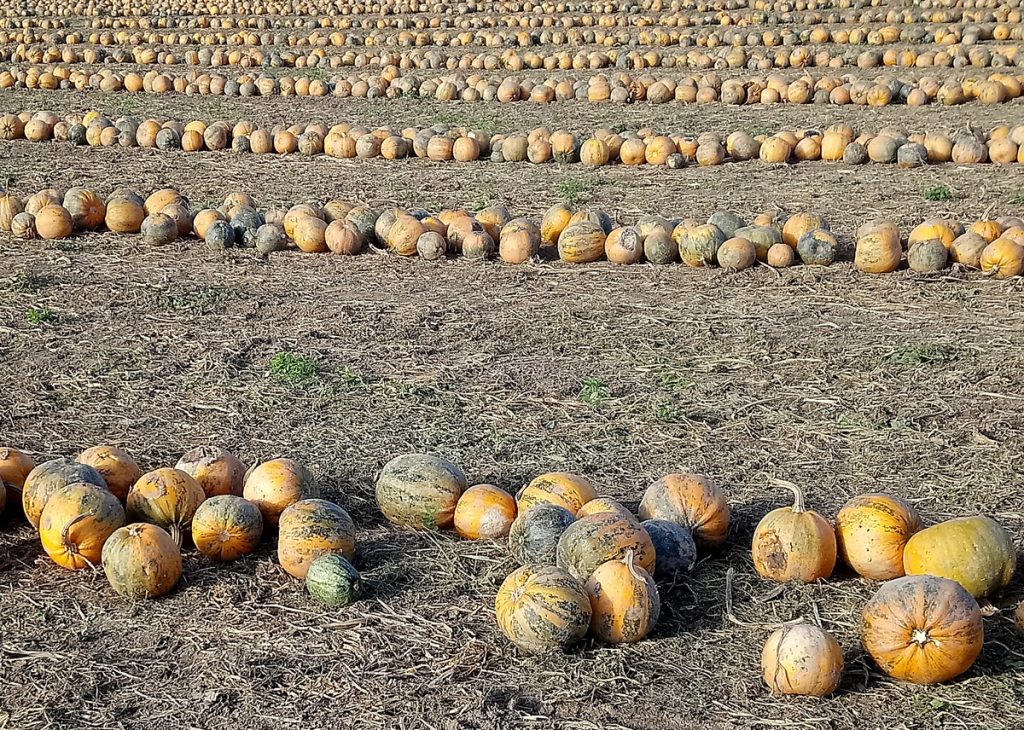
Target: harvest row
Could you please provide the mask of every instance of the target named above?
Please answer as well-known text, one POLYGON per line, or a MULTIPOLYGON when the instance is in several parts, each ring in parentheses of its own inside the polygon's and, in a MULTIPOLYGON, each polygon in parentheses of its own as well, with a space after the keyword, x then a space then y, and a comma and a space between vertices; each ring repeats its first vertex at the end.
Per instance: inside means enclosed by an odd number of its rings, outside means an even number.
MULTIPOLYGON (((658 623, 661 601, 657 581, 684 581, 700 555, 723 550, 736 520, 726 494, 705 475, 676 473, 664 476, 645 489, 636 515, 616 499, 600 496, 588 478, 565 472, 545 472, 521 488, 515 497, 494 484, 471 484, 459 466, 431 454, 405 454, 389 460, 375 480, 377 509, 397 528, 416 530, 452 529, 464 540, 506 540, 510 556, 522 565, 505 579, 495 598, 495 622, 507 638, 525 653, 558 652, 589 633, 605 644, 627 644, 647 638, 658 623)), ((361 578, 350 562, 357 555, 357 525, 341 506, 319 498, 310 472, 291 458, 275 458, 247 469, 237 457, 220 447, 199 447, 184 454, 177 463, 144 473, 128 451, 102 444, 84 450, 75 461, 59 458, 38 464, 18 448, 0 448, 0 510, 18 508, 37 531, 44 551, 57 566, 74 571, 103 569, 113 590, 132 601, 155 598, 171 592, 182 575, 181 548, 188 538, 206 558, 223 564, 252 554, 266 533, 275 531, 277 560, 287 574, 303 581, 314 600, 336 609, 360 597, 361 578)), ((840 558, 857 576, 883 584, 861 610, 861 644, 882 671, 901 681, 929 685, 954 679, 971 668, 984 645, 984 623, 978 600, 995 596, 1012 580, 1018 552, 1006 528, 984 514, 925 525, 915 508, 897 497, 876 493, 854 496, 831 522, 807 506, 803 491, 793 483, 773 481, 793 492, 794 505, 772 510, 758 521, 749 553, 760 577, 777 582, 821 583, 831 577, 840 558)), ((823 628, 797 620, 783 625, 768 638, 762 654, 763 680, 773 694, 824 696, 837 691, 843 672, 843 651, 823 628)), ((1014 614, 1024 630, 1024 608, 1014 614)))
POLYGON ((478 161, 576 164, 597 167, 611 164, 667 166, 674 169, 694 164, 709 166, 757 159, 770 165, 823 160, 848 164, 886 163, 908 168, 947 162, 962 164, 1024 164, 1024 126, 1009 127, 1004 124, 987 132, 982 130, 909 134, 893 127, 858 135, 851 127, 839 125, 822 132, 815 130, 789 130, 753 136, 743 130, 724 136, 709 132, 696 137, 684 135, 660 135, 649 129, 616 133, 603 128, 586 137, 543 127, 529 131, 494 134, 446 126, 369 129, 344 123, 331 126, 316 123, 260 128, 249 122, 157 121, 122 118, 112 121, 97 112, 60 118, 49 112, 0 115, 0 140, 54 141, 93 147, 147 148, 170 152, 230 151, 234 153, 323 155, 343 159, 422 159, 438 162, 471 162, 478 161))
MULTIPOLYGON (((50 188, 23 200, 9 193, 0 197, 0 228, 23 240, 66 238, 75 232, 104 229, 117 233, 141 233, 148 245, 163 246, 193 234, 214 251, 231 247, 254 248, 263 256, 293 247, 307 253, 358 254, 369 248, 378 252, 436 260, 452 255, 481 260, 497 256, 506 263, 521 264, 555 255, 567 264, 591 263, 604 259, 620 265, 646 262, 663 266, 680 262, 694 268, 717 266, 738 271, 763 263, 776 268, 790 267, 798 260, 806 265, 827 266, 851 254, 820 214, 799 213, 779 221, 769 214, 758 215, 751 224, 733 212, 717 211, 704 223, 694 218, 670 219, 656 215, 644 215, 632 225, 619 225, 602 209, 553 206, 540 221, 513 215, 500 203, 473 214, 463 209, 448 209, 434 215, 422 210, 396 208, 383 211, 342 199, 260 211, 249 195, 232 192, 219 208, 193 209, 180 193, 167 187, 144 198, 128 188, 119 188, 105 200, 87 188, 72 188, 62 195, 50 188)), ((965 269, 979 269, 987 276, 1002 280, 1024 273, 1024 222, 1018 217, 979 220, 966 228, 956 221, 930 218, 910 231, 905 240, 894 222, 882 219, 867 221, 855 233, 852 257, 857 269, 873 274, 893 272, 905 263, 914 272, 937 272, 956 264, 965 269)))

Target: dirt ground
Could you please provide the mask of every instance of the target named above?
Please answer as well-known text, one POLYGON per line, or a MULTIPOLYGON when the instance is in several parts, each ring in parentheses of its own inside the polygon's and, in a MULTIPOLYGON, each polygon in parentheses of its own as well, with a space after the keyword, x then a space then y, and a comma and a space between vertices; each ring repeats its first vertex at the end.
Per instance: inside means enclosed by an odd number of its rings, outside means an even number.
MULTIPOLYGON (((1024 443, 1024 299, 1019 282, 995 282, 970 274, 863 276, 846 263, 823 269, 724 271, 669 267, 409 261, 371 254, 350 258, 282 253, 262 261, 244 252, 211 255, 195 241, 155 250, 133 238, 93 234, 51 244, 0 239, 0 442, 29 450, 39 461, 107 442, 127 447, 146 469, 171 464, 193 445, 217 443, 250 462, 287 454, 310 467, 323 494, 348 508, 360 528, 356 564, 368 584, 365 599, 339 612, 318 609, 280 568, 270 545, 230 566, 215 566, 186 549, 184 578, 172 596, 136 606, 118 599, 101 574, 70 574, 49 563, 31 529, 9 516, 0 522, 0 727, 205 728, 748 728, 1017 728, 1024 699, 1024 648, 1005 611, 986 619, 986 646, 976 666, 959 681, 926 689, 886 679, 859 647, 858 614, 876 585, 841 572, 822 585, 776 587, 756 577, 749 555, 750 535, 763 513, 788 501, 768 480, 783 477, 806 486, 809 503, 829 518, 853 494, 878 490, 908 498, 930 521, 985 511, 1024 540, 1019 464, 1024 443), (374 475, 389 458, 408 451, 432 451, 460 463, 471 479, 514 490, 544 470, 575 470, 634 508, 647 484, 669 471, 698 471, 712 476, 730 496, 737 524, 724 551, 703 557, 691 579, 662 587, 662 616, 653 637, 634 646, 606 647, 587 641, 565 656, 522 657, 493 624, 493 595, 514 565, 503 545, 399 531, 385 524, 373 501, 374 475), (825 700, 773 699, 761 683, 758 658, 771 623, 817 615, 844 647, 847 673, 839 693, 825 700), (735 569, 730 620, 725 575, 735 569)), ((907 227, 930 215, 1022 215, 1021 180, 1015 167, 846 168, 813 163, 774 169, 755 164, 683 171, 378 162, 88 149, 23 143, 0 146, 0 166, 21 195, 53 183, 97 188, 177 186, 195 202, 217 202, 233 189, 251 192, 262 205, 337 197, 438 208, 503 199, 515 212, 537 215, 574 181, 581 198, 629 220, 643 212, 705 216, 714 210, 823 210, 844 239, 862 217, 883 212, 907 227), (952 201, 926 202, 923 187, 949 185, 952 201)), ((633 118, 700 131, 737 128, 745 110, 595 107, 574 129, 633 118)), ((353 121, 423 123, 451 106, 373 103, 361 107, 328 99, 320 113, 353 121)), ((859 123, 852 109, 780 108, 757 116, 760 125, 859 123)), ((954 126, 969 118, 965 109, 903 109, 859 118, 864 122, 954 126)), ((496 124, 563 124, 558 105, 513 112, 476 104, 496 124)), ((58 110, 99 105, 86 94, 50 94, 46 106, 58 110)), ((151 112, 202 116, 191 100, 152 100, 151 112)), ((994 603, 1008 609, 1024 596, 1020 576, 994 603)), ((260 113, 297 117, 305 107, 293 99, 260 113)), ((232 116, 255 116, 258 108, 238 101, 232 116)))

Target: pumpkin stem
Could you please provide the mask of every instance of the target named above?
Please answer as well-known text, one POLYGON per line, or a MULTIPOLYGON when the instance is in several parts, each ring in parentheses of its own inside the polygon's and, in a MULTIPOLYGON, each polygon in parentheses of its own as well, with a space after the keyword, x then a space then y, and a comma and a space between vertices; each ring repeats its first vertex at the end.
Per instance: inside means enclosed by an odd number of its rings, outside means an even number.
POLYGON ((69 553, 78 554, 78 546, 70 541, 69 530, 76 524, 82 520, 94 514, 90 512, 77 515, 65 524, 61 534, 61 541, 62 545, 69 553))
POLYGON ((806 511, 805 496, 800 487, 794 483, 785 480, 775 479, 771 479, 771 484, 790 490, 794 496, 794 502, 791 510, 795 513, 801 513, 806 511))
POLYGON ((634 564, 634 550, 628 549, 624 558, 624 561, 633 577, 638 581, 643 582, 645 581, 638 573, 634 564))
POLYGON ((929 636, 926 630, 920 629, 914 629, 912 632, 910 642, 922 647, 931 642, 932 640, 929 636))
POLYGON ((180 549, 182 542, 181 526, 176 523, 169 525, 168 531, 171 537, 180 549))

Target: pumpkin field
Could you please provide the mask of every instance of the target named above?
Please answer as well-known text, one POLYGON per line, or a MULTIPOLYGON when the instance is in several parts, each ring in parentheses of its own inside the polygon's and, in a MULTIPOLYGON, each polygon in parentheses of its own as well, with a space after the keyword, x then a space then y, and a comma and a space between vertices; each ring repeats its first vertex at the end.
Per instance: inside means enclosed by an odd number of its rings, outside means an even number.
POLYGON ((23 0, 0 7, 0 509, 0 728, 361 728, 389 730, 793 728, 852 729, 1021 728, 1024 703, 1024 481, 1024 27, 1021 0, 490 0, 362 3, 355 0, 23 0))

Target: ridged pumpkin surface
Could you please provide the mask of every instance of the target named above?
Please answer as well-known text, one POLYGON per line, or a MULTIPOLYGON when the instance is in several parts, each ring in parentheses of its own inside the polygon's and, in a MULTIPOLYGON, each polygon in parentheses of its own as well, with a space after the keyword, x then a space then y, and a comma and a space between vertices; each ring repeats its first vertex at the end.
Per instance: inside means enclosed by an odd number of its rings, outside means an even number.
POLYGON ((277 458, 252 467, 245 475, 242 497, 257 505, 262 513, 265 525, 277 525, 281 513, 290 505, 306 497, 312 496, 313 479, 305 468, 293 460, 286 458, 277 458))
POLYGON ((362 582, 358 572, 345 557, 338 553, 328 553, 318 557, 310 563, 305 580, 306 589, 312 598, 325 607, 336 608, 348 605, 359 597, 362 591, 362 582))
POLYGON ((176 543, 180 545, 182 534, 190 531, 193 516, 206 497, 200 485, 186 473, 172 468, 161 468, 143 475, 129 491, 126 501, 128 516, 132 521, 152 523, 167 530, 176 543))
POLYGON ((641 520, 660 519, 672 521, 693 531, 695 540, 699 546, 713 547, 725 541, 729 531, 731 512, 725 496, 708 477, 697 474, 669 474, 648 486, 640 504, 639 513, 641 520))
POLYGON ((71 484, 84 483, 106 488, 105 480, 93 467, 68 460, 63 457, 42 463, 34 468, 25 479, 22 491, 22 504, 25 516, 33 527, 38 528, 42 512, 49 497, 61 489, 71 484))
POLYGON ((450 527, 453 523, 456 506, 459 498, 468 485, 464 473, 456 465, 431 454, 406 454, 394 458, 385 465, 376 483, 376 498, 381 511, 387 519, 397 525, 414 529, 434 529, 450 527))
POLYGON ((356 544, 355 526, 349 514, 337 504, 322 499, 306 499, 294 503, 281 513, 279 524, 278 545, 278 556, 281 566, 293 577, 304 579, 312 561, 323 554, 337 552, 350 560, 354 557, 356 544))
POLYGON ((541 653, 561 650, 586 635, 591 619, 591 601, 580 582, 563 570, 549 565, 526 565, 511 573, 501 585, 494 603, 498 626, 515 645, 528 653, 541 653))
POLYGON ((537 477, 519 491, 517 497, 518 509, 521 514, 542 503, 553 504, 567 508, 574 516, 586 504, 598 496, 591 482, 583 477, 565 472, 549 472, 537 477))
POLYGON ((181 577, 182 565, 179 547, 166 531, 159 527, 146 523, 136 523, 119 528, 107 539, 102 551, 103 568, 110 585, 121 595, 131 600, 137 600, 162 596, 171 591, 181 577))
POLYGON ((576 521, 576 517, 564 507, 548 503, 541 503, 524 512, 521 510, 509 530, 508 542, 510 552, 521 565, 537 563, 555 565, 557 558, 557 546, 560 538, 569 525, 576 521))
POLYGON ((839 512, 836 521, 837 549, 844 562, 862 577, 883 581, 903 576, 905 572, 903 562, 904 547, 911 536, 921 528, 921 519, 912 507, 901 499, 881 494, 866 494, 856 496, 847 502, 839 512))
POLYGON ((956 581, 976 598, 992 595, 1008 584, 1016 568, 1016 551, 1009 533, 999 524, 987 516, 980 515, 949 520, 917 532, 907 541, 903 554, 906 575, 931 575, 956 581))
POLYGON ((581 518, 568 527, 559 539, 556 556, 556 564, 583 582, 603 563, 624 558, 627 554, 632 553, 634 564, 650 572, 654 570, 655 560, 655 550, 649 535, 636 520, 612 513, 604 513, 581 518))
POLYGON ((790 624, 782 627, 773 632, 763 647, 761 662, 763 679, 773 695, 801 695, 821 697, 833 693, 838 687, 842 679, 844 664, 842 649, 834 637, 822 629, 811 624, 790 624))
POLYGON ((517 516, 516 500, 509 494, 494 485, 483 484, 473 486, 466 490, 458 500, 454 516, 454 526, 457 534, 465 539, 499 539, 507 536, 511 525, 517 516))
POLYGON ((106 489, 88 484, 78 484, 65 487, 52 495, 43 510, 39 526, 40 537, 43 548, 53 561, 64 568, 76 570, 97 566, 100 562, 104 543, 113 532, 125 524, 125 512, 117 497, 106 489))
POLYGON ((932 576, 908 576, 884 583, 864 608, 861 624, 862 644, 882 670, 894 678, 920 684, 932 684, 947 681, 965 672, 973 665, 983 646, 984 634, 981 611, 975 599, 955 581, 932 576))
POLYGON ((612 560, 599 565, 586 582, 586 588, 591 604, 591 630, 595 637, 604 642, 615 644, 636 642, 646 637, 656 624, 660 613, 660 598, 655 582, 647 570, 633 564, 633 557, 631 553, 621 560, 612 560))
POLYGON ((239 459, 229 452, 219 447, 202 446, 192 449, 181 457, 175 467, 194 478, 200 485, 208 498, 220 495, 229 495, 241 496, 243 491, 246 468, 239 459))
POLYGON ((576 513, 577 518, 585 517, 589 515, 607 513, 612 513, 636 520, 636 516, 631 513, 626 507, 616 500, 605 497, 599 497, 589 501, 580 508, 576 513))
POLYGON ((125 451, 118 447, 101 445, 88 448, 78 456, 77 462, 94 467, 103 478, 108 488, 119 500, 124 501, 130 489, 142 475, 142 471, 136 461, 125 451))
POLYGON ((604 254, 606 233, 601 227, 590 221, 583 221, 578 223, 574 223, 565 228, 558 237, 557 247, 561 260, 568 263, 589 263, 599 260, 604 254))
POLYGON ((231 561, 252 553, 258 545, 263 533, 263 521, 262 514, 256 505, 236 495, 218 495, 206 499, 197 509, 192 520, 191 531, 193 542, 198 550, 206 556, 217 561, 231 561))

